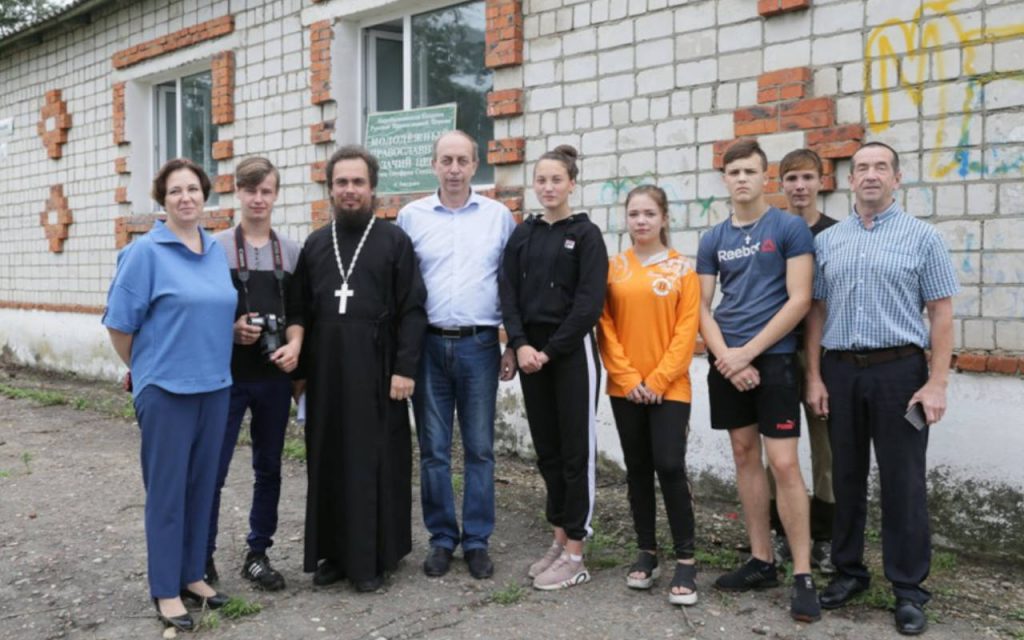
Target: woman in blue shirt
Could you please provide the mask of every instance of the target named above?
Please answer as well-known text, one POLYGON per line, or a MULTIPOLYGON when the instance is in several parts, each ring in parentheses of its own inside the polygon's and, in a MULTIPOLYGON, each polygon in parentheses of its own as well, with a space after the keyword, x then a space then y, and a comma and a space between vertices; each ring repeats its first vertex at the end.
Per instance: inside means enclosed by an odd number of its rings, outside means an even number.
POLYGON ((237 297, 222 247, 198 225, 211 182, 202 169, 188 159, 174 159, 165 164, 154 179, 152 196, 167 212, 166 222, 157 221, 150 232, 136 239, 119 254, 103 320, 117 354, 132 370, 134 405, 141 431, 141 466, 146 493, 145 516, 150 591, 161 622, 187 632, 195 625, 182 600, 218 608, 228 600, 203 581, 210 514, 229 400, 232 327, 237 297))

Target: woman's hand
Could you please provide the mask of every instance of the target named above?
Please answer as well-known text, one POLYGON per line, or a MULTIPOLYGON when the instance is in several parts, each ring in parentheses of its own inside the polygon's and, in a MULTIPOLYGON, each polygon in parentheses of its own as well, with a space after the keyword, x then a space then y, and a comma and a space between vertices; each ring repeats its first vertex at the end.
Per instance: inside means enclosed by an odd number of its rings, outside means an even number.
POLYGON ((516 354, 519 368, 526 374, 531 374, 540 370, 547 361, 547 356, 538 351, 529 345, 523 345, 516 350, 516 354))
POLYGON ((249 324, 248 319, 259 315, 256 313, 249 313, 240 317, 234 322, 233 329, 234 343, 242 345, 253 345, 257 340, 262 330, 261 326, 249 324))

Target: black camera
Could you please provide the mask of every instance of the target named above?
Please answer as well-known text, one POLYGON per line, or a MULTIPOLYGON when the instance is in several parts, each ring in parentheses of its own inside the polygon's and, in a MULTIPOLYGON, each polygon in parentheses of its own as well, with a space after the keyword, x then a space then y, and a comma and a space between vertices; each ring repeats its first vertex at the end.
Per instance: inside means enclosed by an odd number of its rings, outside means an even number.
POLYGON ((269 360, 272 356, 282 345, 282 319, 274 314, 263 314, 263 315, 248 316, 248 324, 262 328, 259 339, 259 345, 261 353, 269 360))

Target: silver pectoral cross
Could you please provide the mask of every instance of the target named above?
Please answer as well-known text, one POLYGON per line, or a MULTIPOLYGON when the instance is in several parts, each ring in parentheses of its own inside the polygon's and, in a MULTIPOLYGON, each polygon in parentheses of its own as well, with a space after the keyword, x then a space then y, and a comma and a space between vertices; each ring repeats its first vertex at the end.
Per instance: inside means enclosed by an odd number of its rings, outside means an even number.
POLYGON ((334 296, 339 297, 339 309, 338 313, 342 315, 346 314, 348 299, 354 296, 354 291, 349 288, 347 282, 344 282, 340 288, 334 292, 334 296))

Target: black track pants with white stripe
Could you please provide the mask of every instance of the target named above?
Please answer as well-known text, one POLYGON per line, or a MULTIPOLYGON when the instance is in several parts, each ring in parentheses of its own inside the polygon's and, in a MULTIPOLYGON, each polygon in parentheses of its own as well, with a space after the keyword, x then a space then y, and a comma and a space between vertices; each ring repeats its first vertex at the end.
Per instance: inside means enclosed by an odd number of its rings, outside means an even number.
MULTIPOLYGON (((596 408, 600 378, 600 366, 595 339, 592 332, 582 339, 578 349, 552 359, 538 373, 520 375, 527 416, 539 468, 547 489, 546 517, 551 524, 564 529, 571 540, 582 540, 592 533, 591 527, 595 490, 596 436, 596 408)), ((556 327, 543 325, 526 325, 525 329, 530 345, 541 350, 556 327)))

